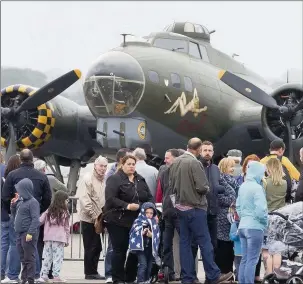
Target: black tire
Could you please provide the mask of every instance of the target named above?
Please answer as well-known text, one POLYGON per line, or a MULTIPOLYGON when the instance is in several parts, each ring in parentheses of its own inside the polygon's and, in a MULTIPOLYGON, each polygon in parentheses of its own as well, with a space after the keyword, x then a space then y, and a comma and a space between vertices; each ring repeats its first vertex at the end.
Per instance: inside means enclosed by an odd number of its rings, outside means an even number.
POLYGON ((274 284, 278 282, 274 273, 273 273, 266 275, 263 279, 261 283, 262 284, 274 284))
POLYGON ((294 275, 289 278, 288 279, 286 283, 289 284, 303 284, 303 276, 301 275, 294 275))
POLYGON ((169 283, 169 270, 167 266, 165 267, 164 268, 164 283, 167 284, 169 283))

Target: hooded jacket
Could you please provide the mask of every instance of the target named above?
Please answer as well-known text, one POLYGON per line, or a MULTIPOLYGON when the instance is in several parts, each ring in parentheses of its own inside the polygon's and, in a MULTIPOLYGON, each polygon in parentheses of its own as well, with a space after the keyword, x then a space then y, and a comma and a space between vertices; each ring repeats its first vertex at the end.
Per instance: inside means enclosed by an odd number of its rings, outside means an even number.
POLYGON ((263 231, 267 228, 268 220, 268 213, 266 197, 264 189, 261 184, 265 173, 265 166, 260 163, 261 162, 251 161, 248 165, 247 172, 245 180, 240 187, 237 200, 236 201, 236 209, 240 219, 239 229, 258 229, 263 231))
POLYGON ((15 219, 14 226, 15 230, 17 234, 26 233, 32 235, 36 234, 40 225, 39 219, 40 215, 40 207, 39 203, 33 196, 33 184, 31 180, 27 178, 24 178, 15 185, 16 190, 19 195, 19 199, 16 203, 12 205, 12 213, 15 219))
POLYGON ((142 206, 139 215, 134 222, 129 234, 129 250, 132 252, 140 251, 144 251, 144 247, 151 245, 152 247, 152 254, 155 259, 156 263, 160 266, 161 262, 159 257, 158 252, 160 241, 160 232, 159 227, 155 218, 157 214, 156 208, 154 204, 150 202, 145 202, 142 206), (148 227, 152 233, 152 237, 150 241, 148 237, 143 235, 143 230, 148 227), (153 218, 149 219, 146 216, 145 211, 150 208, 153 209, 154 213, 153 218))

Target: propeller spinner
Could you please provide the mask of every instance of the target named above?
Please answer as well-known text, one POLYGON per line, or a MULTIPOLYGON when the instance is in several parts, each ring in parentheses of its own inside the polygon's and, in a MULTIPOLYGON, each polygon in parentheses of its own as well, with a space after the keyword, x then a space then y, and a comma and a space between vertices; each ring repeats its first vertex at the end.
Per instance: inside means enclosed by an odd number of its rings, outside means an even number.
POLYGON ((65 90, 77 81, 81 76, 81 70, 76 69, 69 72, 54 80, 38 90, 32 95, 30 96, 21 103, 20 106, 13 105, 12 107, 1 108, 1 116, 7 119, 8 123, 9 135, 8 143, 6 151, 5 159, 7 163, 10 156, 16 154, 16 130, 14 126, 16 122, 20 119, 20 114, 21 112, 36 108, 41 105, 54 98, 65 90))

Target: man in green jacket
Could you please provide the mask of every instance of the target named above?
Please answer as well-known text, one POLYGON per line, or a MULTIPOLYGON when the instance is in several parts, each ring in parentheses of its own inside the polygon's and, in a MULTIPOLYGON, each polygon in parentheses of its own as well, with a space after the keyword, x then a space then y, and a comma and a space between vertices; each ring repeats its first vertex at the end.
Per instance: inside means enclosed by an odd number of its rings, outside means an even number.
POLYGON ((201 154, 202 142, 199 138, 193 138, 188 141, 187 151, 181 156, 175 159, 170 168, 169 179, 169 184, 175 194, 171 198, 172 202, 179 211, 180 229, 180 248, 182 275, 182 284, 195 283, 194 262, 191 247, 191 241, 193 238, 200 248, 202 255, 203 264, 207 280, 214 284, 222 283, 228 280, 232 277, 232 273, 222 275, 214 260, 214 253, 208 228, 207 221, 207 202, 206 195, 209 190, 209 186, 207 178, 205 174, 203 166, 196 158, 201 154))

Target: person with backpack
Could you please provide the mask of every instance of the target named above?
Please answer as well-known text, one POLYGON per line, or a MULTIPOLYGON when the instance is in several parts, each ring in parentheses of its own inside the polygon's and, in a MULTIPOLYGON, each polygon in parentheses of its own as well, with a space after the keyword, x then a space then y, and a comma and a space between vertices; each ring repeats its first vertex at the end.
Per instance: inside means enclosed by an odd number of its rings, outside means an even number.
POLYGON ((286 148, 284 143, 283 140, 279 139, 274 139, 270 144, 270 154, 263 158, 260 162, 264 164, 266 164, 270 158, 278 158, 282 164, 284 175, 285 173, 284 179, 286 180, 287 184, 287 191, 285 201, 290 204, 291 200, 292 182, 294 179, 297 183, 298 182, 300 177, 300 173, 287 157, 283 156, 286 148))

